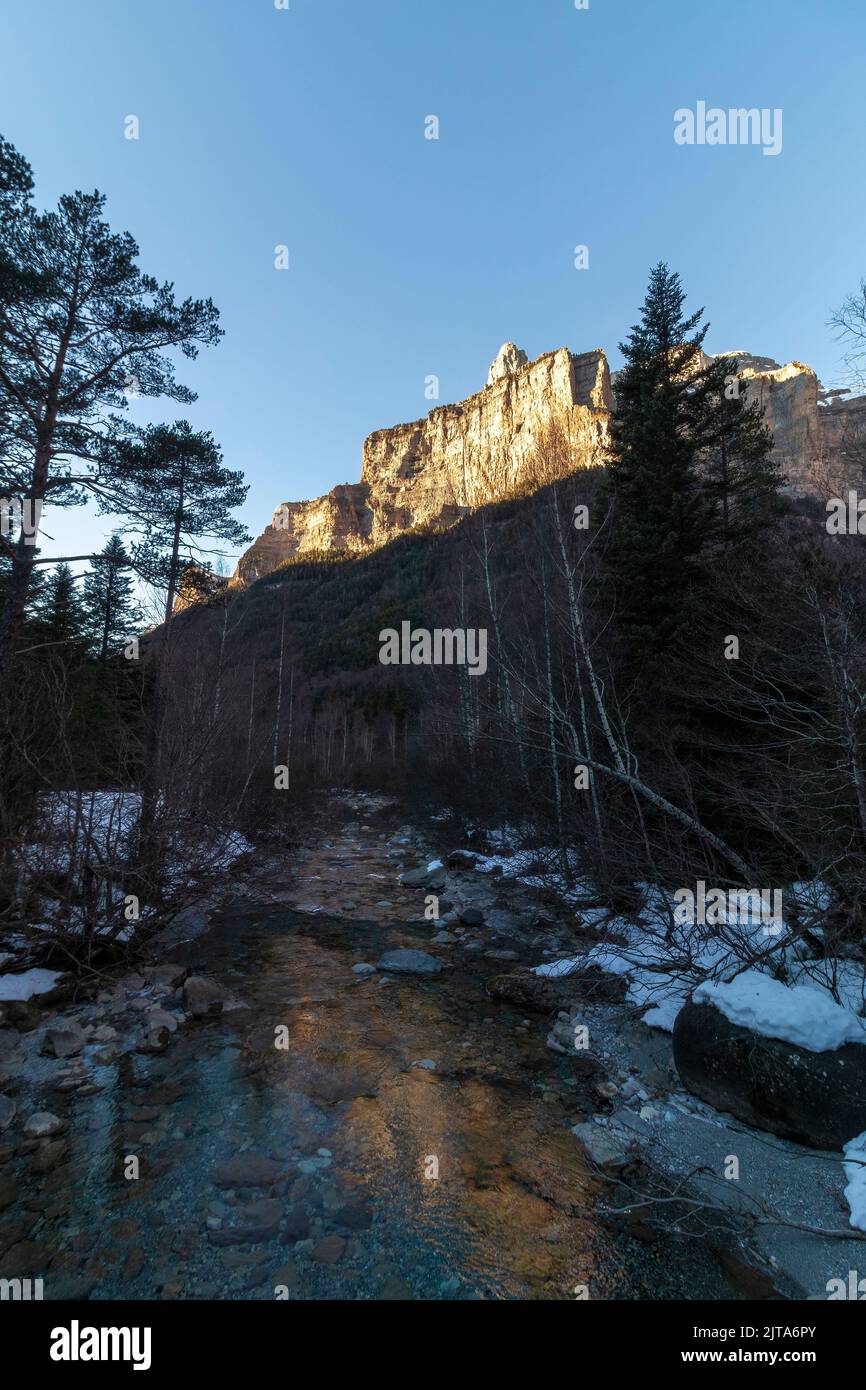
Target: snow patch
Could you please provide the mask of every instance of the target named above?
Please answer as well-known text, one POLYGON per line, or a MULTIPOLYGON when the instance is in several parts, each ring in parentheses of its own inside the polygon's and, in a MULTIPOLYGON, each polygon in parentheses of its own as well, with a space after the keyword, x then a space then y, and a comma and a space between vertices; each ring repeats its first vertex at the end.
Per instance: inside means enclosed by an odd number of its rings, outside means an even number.
POLYGON ((51 971, 43 968, 33 968, 19 974, 7 974, 0 977, 0 1001, 26 1001, 33 997, 47 992, 54 988, 62 972, 51 971))
POLYGON ((866 1131, 844 1146, 844 1153, 846 1160, 844 1167, 845 1176, 849 1181, 844 1194, 850 1209, 850 1225, 858 1230, 866 1232, 866 1131))
POLYGON ((703 982, 693 993, 693 1002, 711 1004, 720 1010, 730 1022, 766 1037, 776 1038, 814 1052, 833 1051, 849 1042, 866 1043, 866 1023, 818 989, 804 985, 787 986, 774 978, 749 969, 729 983, 703 982))

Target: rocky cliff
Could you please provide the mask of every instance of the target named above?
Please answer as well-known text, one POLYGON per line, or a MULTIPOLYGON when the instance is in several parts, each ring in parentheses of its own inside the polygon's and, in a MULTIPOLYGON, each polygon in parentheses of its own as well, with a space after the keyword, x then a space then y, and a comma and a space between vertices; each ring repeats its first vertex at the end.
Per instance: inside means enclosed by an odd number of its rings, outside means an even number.
MULTIPOLYGON (((564 347, 531 361, 514 343, 504 344, 490 369, 486 387, 461 403, 434 408, 423 420, 374 432, 363 444, 361 482, 341 484, 314 501, 282 503, 260 537, 241 558, 231 582, 242 585, 256 580, 295 556, 320 552, 366 552, 411 529, 451 525, 473 508, 537 483, 543 456, 543 480, 603 462, 614 399, 606 356, 600 348, 577 356, 564 347)), ((866 429, 866 397, 846 402, 833 393, 823 393, 813 370, 799 361, 784 365, 740 351, 734 353, 749 400, 759 400, 791 488, 803 492, 813 488, 820 461, 839 459, 854 428, 866 429)))

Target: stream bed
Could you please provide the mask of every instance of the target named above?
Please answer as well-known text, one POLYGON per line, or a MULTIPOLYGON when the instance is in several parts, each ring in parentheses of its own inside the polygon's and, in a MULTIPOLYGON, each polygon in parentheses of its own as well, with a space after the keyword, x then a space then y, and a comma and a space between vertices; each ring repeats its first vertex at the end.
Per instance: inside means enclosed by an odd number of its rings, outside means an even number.
POLYGON ((444 969, 429 976, 354 972, 394 948, 430 949, 431 924, 417 919, 420 899, 396 885, 393 816, 333 806, 287 874, 263 870, 260 891, 228 901, 209 932, 171 950, 171 959, 224 986, 240 1007, 178 1029, 165 1052, 124 1051, 113 1061, 91 1066, 95 1045, 87 1044, 74 1087, 53 1059, 34 1059, 17 1095, 19 1111, 50 1111, 64 1123, 62 1161, 39 1172, 36 1144, 0 1147, 0 1192, 15 1196, 0 1214, 0 1277, 45 1277, 45 1296, 108 1299, 716 1299, 737 1298, 711 1252, 700 1241, 664 1236, 648 1242, 610 1226, 598 1213, 607 1187, 592 1176, 569 1126, 577 1117, 568 1062, 546 1049, 544 1023, 484 994, 491 965, 469 951, 438 951, 444 969))

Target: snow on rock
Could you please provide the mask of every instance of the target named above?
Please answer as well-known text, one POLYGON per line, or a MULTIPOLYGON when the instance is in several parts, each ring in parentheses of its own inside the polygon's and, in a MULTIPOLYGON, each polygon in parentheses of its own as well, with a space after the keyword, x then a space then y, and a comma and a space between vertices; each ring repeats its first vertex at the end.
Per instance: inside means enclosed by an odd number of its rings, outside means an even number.
POLYGON ((26 1001, 35 996, 49 991, 55 987, 61 973, 41 968, 33 968, 19 974, 8 974, 0 976, 0 1001, 26 1001))
POLYGON ((844 1146, 844 1153, 846 1160, 844 1167, 845 1176, 849 1180, 844 1194, 850 1209, 850 1225, 859 1230, 866 1232, 866 1131, 844 1146))
POLYGON ((711 1004, 720 1010, 730 1022, 768 1037, 776 1038, 814 1052, 832 1051, 850 1042, 866 1043, 866 1022, 815 988, 805 985, 788 986, 754 970, 747 970, 729 983, 704 982, 694 991, 693 1002, 711 1004))

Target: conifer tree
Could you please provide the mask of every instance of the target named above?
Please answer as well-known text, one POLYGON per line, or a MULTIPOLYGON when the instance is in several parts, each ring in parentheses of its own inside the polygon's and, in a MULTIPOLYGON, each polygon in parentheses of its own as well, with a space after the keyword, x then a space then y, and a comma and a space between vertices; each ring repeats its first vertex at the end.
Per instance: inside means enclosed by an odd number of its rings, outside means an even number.
MULTIPOLYGON (((130 396, 165 397, 185 403, 196 397, 176 380, 168 349, 194 359, 201 345, 219 341, 218 313, 210 300, 176 301, 172 284, 159 282, 139 269, 137 244, 128 233, 115 233, 104 219, 105 198, 97 192, 63 195, 55 211, 39 214, 29 201, 32 181, 27 163, 6 142, 0 145, 0 495, 22 497, 39 506, 74 506, 93 498, 109 502, 116 493, 110 467, 110 445, 130 396)), ((0 681, 9 668, 8 658, 24 619, 35 559, 34 547, 21 541, 15 545, 0 544, 11 567, 0 618, 0 681)))
POLYGON ((626 363, 616 380, 616 402, 606 492, 613 523, 605 560, 615 599, 617 627, 633 646, 659 653, 683 636, 700 610, 709 560, 723 546, 744 538, 769 519, 778 497, 779 475, 770 457, 773 440, 763 425, 758 407, 748 404, 732 358, 707 358, 702 347, 709 325, 702 322, 703 308, 687 317, 684 312, 685 293, 678 275, 662 262, 652 270, 640 320, 620 347, 626 363))
POLYGON ((149 708, 138 835, 140 857, 146 881, 153 882, 157 875, 160 848, 156 820, 160 781, 160 752, 165 693, 165 680, 170 652, 174 609, 183 571, 198 559, 203 537, 241 545, 251 539, 243 526, 230 513, 244 502, 248 490, 241 472, 224 468, 220 449, 209 432, 194 432, 186 420, 170 425, 154 425, 133 432, 125 439, 117 441, 111 472, 120 481, 122 509, 139 520, 130 528, 138 531, 140 540, 133 550, 134 567, 146 579, 163 588, 165 595, 164 621, 149 708))
POLYGON ((142 617, 135 600, 134 581, 128 571, 129 561, 119 536, 116 532, 110 538, 100 555, 93 560, 90 571, 85 576, 83 589, 84 603, 96 651, 101 660, 105 661, 112 652, 116 652, 140 628, 142 617))
POLYGON ((85 656, 88 644, 88 624, 86 612, 75 587, 75 577, 69 565, 61 562, 53 571, 46 581, 40 597, 38 609, 38 628, 42 645, 56 649, 57 654, 65 658, 85 656))

